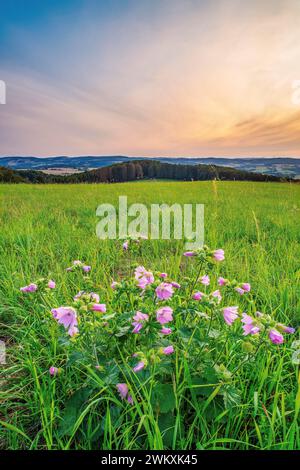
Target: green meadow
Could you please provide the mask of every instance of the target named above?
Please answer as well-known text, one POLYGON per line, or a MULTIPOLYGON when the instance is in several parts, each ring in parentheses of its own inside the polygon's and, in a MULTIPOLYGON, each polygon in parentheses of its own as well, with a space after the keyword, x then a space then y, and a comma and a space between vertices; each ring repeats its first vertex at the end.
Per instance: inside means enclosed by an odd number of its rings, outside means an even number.
POLYGON ((300 309, 299 283, 300 277, 300 185, 284 183, 220 182, 165 182, 159 181, 115 184, 57 185, 0 185, 0 337, 6 344, 6 364, 0 365, 0 448, 10 449, 300 449, 299 419, 300 399, 299 365, 292 363, 292 342, 299 339, 300 309), (225 249, 226 262, 217 266, 218 274, 226 278, 249 282, 256 309, 275 317, 279 321, 296 328, 296 334, 286 336, 283 345, 272 345, 256 355, 254 364, 246 363, 240 367, 227 343, 217 358, 234 374, 231 379, 240 397, 230 406, 211 407, 218 393, 218 386, 211 386, 208 394, 189 393, 193 388, 189 378, 193 372, 193 366, 177 353, 175 369, 170 382, 173 386, 174 406, 168 411, 169 421, 154 410, 150 394, 139 391, 139 405, 130 407, 116 398, 115 388, 109 385, 104 387, 90 364, 83 371, 75 361, 69 371, 52 378, 48 371, 55 358, 64 363, 63 348, 42 318, 51 308, 66 304, 66 298, 72 298, 81 288, 79 279, 66 277, 66 268, 78 259, 92 266, 91 279, 103 295, 108 292, 112 281, 132 274, 135 262, 150 270, 166 272, 172 279, 179 280, 192 274, 192 264, 183 259, 184 244, 182 240, 162 240, 146 241, 133 253, 123 253, 120 241, 98 239, 96 235, 96 210, 99 204, 110 203, 117 206, 119 195, 128 195, 128 203, 199 203, 205 206, 205 243, 211 247, 225 249), (20 294, 20 288, 42 277, 54 279, 57 285, 51 294, 51 305, 20 294), (99 383, 88 397, 78 397, 78 391, 92 379, 99 383))

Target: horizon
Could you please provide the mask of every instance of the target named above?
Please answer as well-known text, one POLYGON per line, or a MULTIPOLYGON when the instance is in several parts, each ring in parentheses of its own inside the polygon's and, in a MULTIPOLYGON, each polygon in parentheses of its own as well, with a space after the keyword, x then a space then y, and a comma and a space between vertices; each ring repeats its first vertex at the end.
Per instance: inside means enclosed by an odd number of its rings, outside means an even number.
POLYGON ((84 154, 82 155, 65 155, 61 154, 59 155, 38 156, 34 155, 0 155, 0 159, 7 158, 35 158, 39 159, 54 158, 114 158, 118 157, 125 158, 174 158, 174 160, 179 159, 229 159, 227 160, 240 159, 246 160, 257 159, 300 159, 300 156, 224 156, 220 155, 204 156, 189 156, 183 155, 179 156, 161 155, 155 155, 150 156, 142 155, 137 155, 139 156, 121 154, 93 155, 84 154))
POLYGON ((113 0, 106 2, 91 0, 47 0, 40 2, 33 0, 12 0, 2 6, 0 21, 0 80, 6 84, 6 104, 0 104, 0 151, 5 156, 32 156, 38 158, 53 158, 57 156, 98 156, 99 148, 105 156, 119 155, 148 158, 232 158, 300 158, 300 103, 294 99, 300 90, 300 50, 298 26, 300 3, 295 0, 254 0, 250 3, 239 0, 150 0, 113 0))

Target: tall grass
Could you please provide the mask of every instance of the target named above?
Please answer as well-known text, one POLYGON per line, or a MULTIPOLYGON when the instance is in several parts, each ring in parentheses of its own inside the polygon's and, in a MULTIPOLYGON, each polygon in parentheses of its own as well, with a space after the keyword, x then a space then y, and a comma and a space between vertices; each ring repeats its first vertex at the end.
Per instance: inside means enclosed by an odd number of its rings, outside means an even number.
MULTIPOLYGON (((178 356, 173 381, 175 408, 172 420, 156 415, 147 386, 137 389, 137 406, 132 408, 121 402, 114 390, 100 379, 92 367, 87 366, 83 376, 74 363, 71 374, 62 375, 58 382, 49 376, 48 369, 60 348, 55 335, 35 312, 39 305, 25 305, 19 293, 19 287, 41 276, 50 276, 56 280, 58 287, 53 294, 53 304, 60 305, 70 290, 75 293, 80 287, 73 278, 66 278, 65 269, 75 259, 80 259, 93 266, 93 280, 104 289, 108 288, 112 279, 130 271, 130 261, 122 254, 116 241, 100 241, 96 236, 96 207, 105 201, 117 205, 119 195, 128 195, 128 203, 205 203, 205 242, 211 246, 225 248, 227 261, 221 275, 250 282, 257 296, 257 309, 272 313, 281 321, 298 326, 300 318, 299 279, 299 254, 300 186, 291 184, 232 182, 143 182, 111 185, 73 185, 67 186, 1 185, 0 276, 0 307, 1 337, 7 345, 7 364, 1 366, 1 446, 10 449, 141 449, 188 449, 195 446, 200 449, 296 449, 300 447, 299 423, 300 393, 299 371, 291 362, 290 340, 280 348, 257 356, 255 368, 241 367, 231 361, 231 351, 225 348, 222 359, 233 370, 238 369, 234 383, 241 392, 241 402, 229 410, 224 408, 212 411, 210 404, 218 390, 214 387, 207 393, 201 393, 201 387, 192 384, 190 367, 186 358, 178 356), (93 383, 93 391, 89 396, 73 395, 85 383, 93 383), (25 307, 31 309, 32 315, 24 315, 25 307), (73 409, 68 417, 67 403, 73 409)), ((183 241, 152 241, 138 256, 138 261, 149 269, 167 271, 174 280, 182 273, 181 257, 183 241)))

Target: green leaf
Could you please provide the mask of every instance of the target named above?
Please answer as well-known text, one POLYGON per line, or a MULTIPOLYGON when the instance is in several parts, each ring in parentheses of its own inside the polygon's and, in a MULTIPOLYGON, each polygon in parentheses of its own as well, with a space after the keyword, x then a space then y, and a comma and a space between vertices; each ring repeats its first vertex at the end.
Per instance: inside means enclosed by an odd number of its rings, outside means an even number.
POLYGON ((90 388, 85 387, 76 391, 70 398, 67 403, 62 416, 62 420, 59 426, 58 432, 60 437, 67 436, 71 436, 73 428, 77 420, 81 413, 83 405, 85 404, 89 396, 92 391, 90 388))
POLYGON ((176 403, 175 401, 175 397, 172 384, 157 384, 153 389, 153 394, 151 400, 152 405, 154 406, 157 412, 163 413, 167 413, 171 411, 175 408, 176 403))

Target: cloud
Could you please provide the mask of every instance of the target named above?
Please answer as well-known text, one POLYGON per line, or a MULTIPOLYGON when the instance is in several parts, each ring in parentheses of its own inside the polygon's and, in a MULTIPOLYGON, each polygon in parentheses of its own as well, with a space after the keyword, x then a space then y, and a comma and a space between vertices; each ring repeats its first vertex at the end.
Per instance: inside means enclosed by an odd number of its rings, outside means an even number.
POLYGON ((201 155, 245 155, 249 154, 266 155, 275 154, 298 155, 299 133, 299 112, 291 103, 292 81, 300 77, 298 26, 300 7, 296 0, 254 1, 250 3, 237 0, 215 2, 165 0, 150 2, 129 2, 130 8, 103 13, 95 8, 79 10, 61 18, 51 17, 48 22, 33 30, 15 30, 11 41, 12 57, 2 63, 3 77, 7 84, 7 105, 0 107, 0 153, 7 154, 51 155, 56 154, 201 155))

